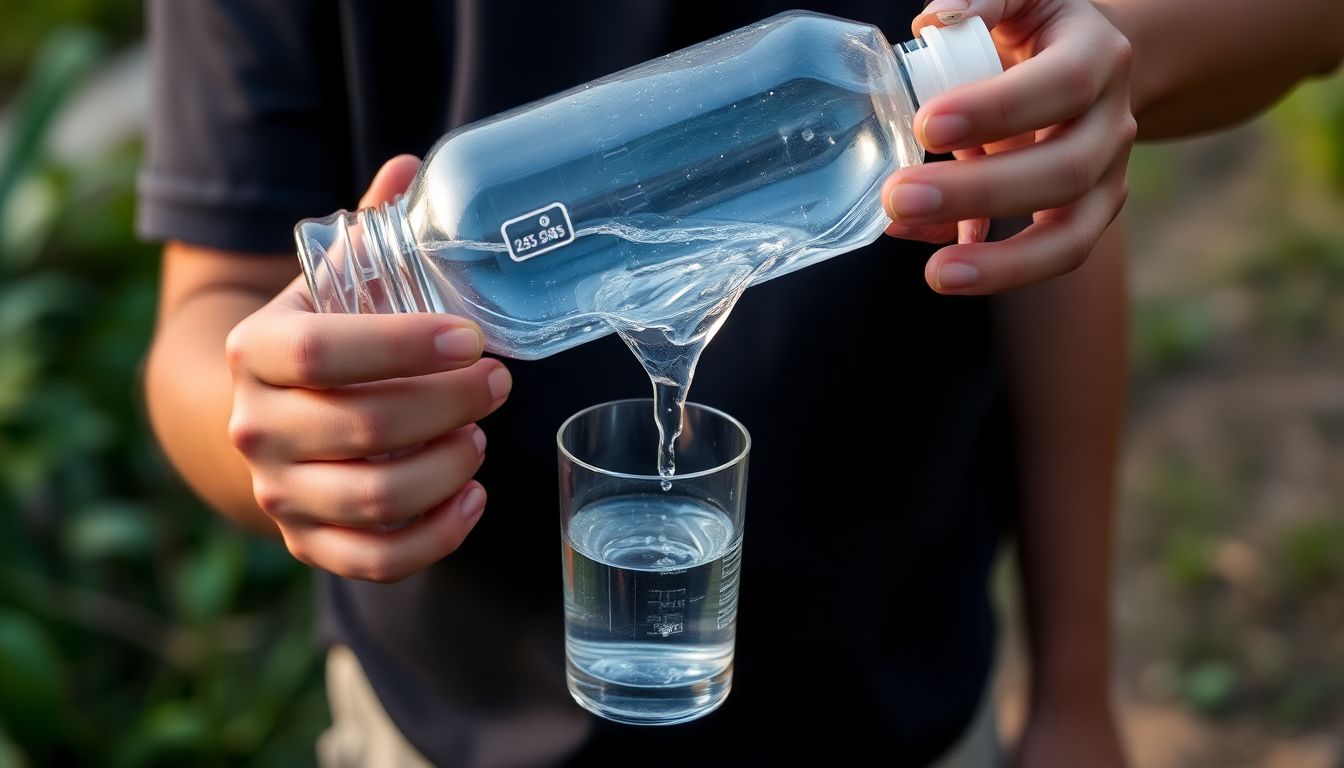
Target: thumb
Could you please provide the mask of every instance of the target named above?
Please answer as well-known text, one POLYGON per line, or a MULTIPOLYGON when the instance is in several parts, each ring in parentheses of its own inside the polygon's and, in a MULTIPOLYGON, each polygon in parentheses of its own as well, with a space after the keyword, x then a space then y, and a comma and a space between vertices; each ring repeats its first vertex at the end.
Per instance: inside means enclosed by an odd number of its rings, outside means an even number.
POLYGON ((296 311, 307 312, 315 312, 316 308, 313 301, 311 292, 303 273, 296 277, 275 296, 268 304, 268 308, 279 308, 296 311))
POLYGON ((911 29, 917 35, 925 26, 951 26, 974 16, 980 17, 989 29, 993 29, 1003 18, 1022 13, 1035 0, 932 0, 912 22, 911 29))
POLYGON ((374 177, 368 189, 359 202, 359 208, 365 208, 391 201, 398 194, 405 192, 418 171, 421 161, 413 155, 406 154, 396 156, 386 161, 374 177))

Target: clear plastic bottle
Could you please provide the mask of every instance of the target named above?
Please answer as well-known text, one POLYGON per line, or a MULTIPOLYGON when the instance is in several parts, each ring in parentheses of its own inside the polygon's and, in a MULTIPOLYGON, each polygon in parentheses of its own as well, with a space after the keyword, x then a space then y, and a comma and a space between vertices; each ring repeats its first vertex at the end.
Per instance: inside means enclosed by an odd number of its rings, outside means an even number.
POLYGON ((892 48, 876 27, 809 12, 791 11, 452 132, 434 146, 407 192, 384 206, 300 222, 295 231, 300 260, 319 311, 358 313, 430 311, 463 315, 481 324, 490 351, 523 360, 543 357, 611 332, 607 319, 614 309, 676 312, 697 299, 681 278, 723 259, 749 265, 751 282, 760 282, 876 240, 888 223, 879 198, 884 179, 897 169, 923 160, 911 126, 918 104, 944 91, 1003 71, 987 31, 978 17, 948 28, 926 27, 919 38, 892 48))

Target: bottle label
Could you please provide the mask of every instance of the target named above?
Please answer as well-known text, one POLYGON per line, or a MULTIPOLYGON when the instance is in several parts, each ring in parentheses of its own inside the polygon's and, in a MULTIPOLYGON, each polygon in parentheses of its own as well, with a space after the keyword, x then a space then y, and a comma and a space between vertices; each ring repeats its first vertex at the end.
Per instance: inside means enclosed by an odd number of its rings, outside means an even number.
POLYGON ((576 238, 567 208, 561 202, 554 202, 544 207, 505 221, 501 227, 501 233, 510 257, 514 262, 521 262, 565 246, 576 238))

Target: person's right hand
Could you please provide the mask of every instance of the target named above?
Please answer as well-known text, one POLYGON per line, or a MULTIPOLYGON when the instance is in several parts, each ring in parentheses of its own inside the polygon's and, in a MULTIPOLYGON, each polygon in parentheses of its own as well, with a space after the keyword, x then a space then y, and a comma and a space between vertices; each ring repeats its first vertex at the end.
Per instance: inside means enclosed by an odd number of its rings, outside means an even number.
POLYGON ((1064 274, 1083 264, 1118 213, 1127 196, 1126 167, 1138 127, 1130 106, 1131 43, 1091 0, 935 0, 912 22, 916 34, 926 25, 957 23, 978 15, 990 29, 1006 71, 1001 75, 953 89, 921 105, 914 122, 920 143, 930 151, 955 154, 958 161, 915 165, 898 170, 885 184, 883 195, 892 222, 887 234, 932 242, 959 241, 936 252, 926 264, 926 282, 942 294, 974 295, 1005 292, 1064 274), (1032 217, 1025 229, 1006 239, 986 243, 989 218, 1032 217))
MULTIPOLYGON (((250 467, 256 504, 275 521, 290 552, 299 560, 344 577, 382 582, 401 580, 456 550, 478 520, 487 500, 483 487, 472 479, 484 457, 486 436, 474 422, 498 408, 511 388, 511 376, 500 361, 481 358, 483 339, 478 327, 466 319, 442 314, 364 315, 316 314, 301 277, 231 331, 225 348, 235 384, 229 436, 250 467)), ((412 156, 394 158, 381 169, 360 206, 379 204, 406 188, 419 163, 412 156)))

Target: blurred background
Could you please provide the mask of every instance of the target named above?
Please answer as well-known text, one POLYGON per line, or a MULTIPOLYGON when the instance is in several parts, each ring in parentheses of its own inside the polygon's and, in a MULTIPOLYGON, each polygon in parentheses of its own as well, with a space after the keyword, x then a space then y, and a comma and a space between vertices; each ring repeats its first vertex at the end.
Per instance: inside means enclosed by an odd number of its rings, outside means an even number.
MULTIPOLYGON (((0 765, 304 765, 327 718, 305 574, 278 545, 250 538, 221 523, 182 489, 152 443, 144 415, 138 377, 153 323, 157 252, 133 235, 134 179, 147 100, 140 3, 129 0, 0 0, 0 724, 0 765)), ((1132 399, 1123 462, 1117 558, 1117 693, 1132 755, 1139 766, 1317 768, 1344 767, 1344 75, 1303 87, 1253 124, 1209 138, 1137 149, 1131 168, 1132 399)), ((1023 719, 1024 678, 1010 564, 1003 564, 998 586, 1008 630, 1000 673, 1000 726, 1011 735, 1023 719)))

